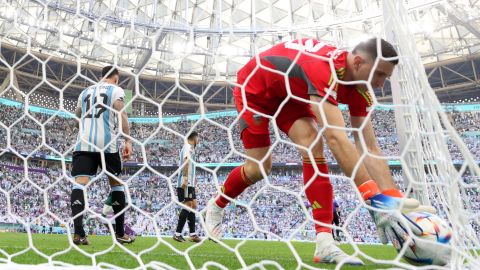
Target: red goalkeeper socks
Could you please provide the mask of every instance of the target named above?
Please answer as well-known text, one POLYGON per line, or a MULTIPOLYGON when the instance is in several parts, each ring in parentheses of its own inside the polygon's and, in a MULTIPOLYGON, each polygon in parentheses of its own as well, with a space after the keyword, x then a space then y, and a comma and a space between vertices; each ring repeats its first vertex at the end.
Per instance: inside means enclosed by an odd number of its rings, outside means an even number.
MULTIPOLYGON (((303 168, 304 184, 307 185, 310 181, 310 185, 306 188, 305 193, 312 207, 313 220, 327 224, 332 224, 333 218, 333 189, 328 176, 321 176, 316 173, 313 165, 308 157, 303 157, 303 168), (313 176, 315 178, 311 180, 313 176)), ((316 165, 321 173, 328 174, 328 167, 325 158, 315 158, 316 165)), ((315 227, 316 233, 324 232, 331 233, 331 228, 315 223, 315 227)))
MULTIPOLYGON (((222 188, 222 193, 229 197, 229 198, 233 199, 240 195, 247 187, 251 185, 251 181, 245 175, 243 166, 239 166, 232 171, 228 176, 222 188)), ((216 200, 216 204, 221 208, 225 208, 230 201, 228 198, 220 194, 216 200)))

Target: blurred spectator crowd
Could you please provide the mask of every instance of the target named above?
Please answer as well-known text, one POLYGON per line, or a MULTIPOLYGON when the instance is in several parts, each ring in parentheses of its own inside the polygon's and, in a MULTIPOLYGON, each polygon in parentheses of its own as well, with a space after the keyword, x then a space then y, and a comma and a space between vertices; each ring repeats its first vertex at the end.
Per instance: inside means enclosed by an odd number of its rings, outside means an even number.
MULTIPOLYGON (((61 163, 52 161, 42 163, 29 157, 23 165, 18 157, 31 155, 70 156, 76 139, 77 128, 75 119, 36 113, 25 113, 22 108, 0 105, 0 146, 3 150, 0 159, 0 206, 10 206, 11 215, 6 207, 0 207, 0 223, 27 223, 50 227, 68 224, 70 216, 69 196, 72 183, 68 170, 62 170, 61 163), (7 144, 7 136, 10 131, 10 148, 7 144)), ((127 184, 130 202, 126 217, 127 223, 140 235, 171 235, 177 223, 177 212, 180 208, 174 192, 175 174, 179 151, 189 131, 196 130, 200 135, 200 141, 196 153, 198 163, 217 163, 242 162, 243 149, 240 141, 235 117, 220 117, 212 119, 203 119, 197 122, 185 120, 161 125, 152 123, 145 124, 131 123, 131 135, 135 141, 135 151, 130 163, 149 163, 150 168, 139 166, 127 167, 122 177, 127 184), (233 141, 229 140, 229 132, 233 141)), ((284 166, 275 166, 270 177, 247 189, 234 204, 229 205, 224 224, 226 237, 241 238, 284 239, 288 238, 313 240, 314 236, 313 225, 310 219, 310 206, 304 195, 301 168, 288 166, 284 163, 300 162, 300 157, 294 146, 290 144, 286 136, 280 133, 277 138, 272 131, 273 153, 273 162, 284 166)), ((331 179, 339 206, 342 229, 342 239, 368 243, 379 242, 374 225, 366 208, 362 207, 352 183, 335 166, 331 167, 331 179)), ((452 123, 476 160, 480 160, 480 112, 457 112, 448 114, 452 123)), ((86 221, 88 232, 92 234, 107 234, 99 216, 109 189, 105 176, 101 174, 88 186, 88 200, 89 210, 86 221)), ((393 111, 383 111, 373 114, 373 125, 384 155, 395 161, 400 154, 393 111)), ((206 203, 219 189, 231 167, 221 167, 215 171, 203 168, 198 170, 197 198, 200 212, 204 209, 206 203)), ((457 181, 463 182, 462 191, 464 208, 473 213, 480 212, 480 198, 479 179, 466 173, 457 181)), ((438 185, 438 179, 433 175, 427 175, 427 181, 433 183, 426 195, 441 215, 445 216, 445 186, 438 185)), ((446 137, 452 159, 459 161, 464 159, 456 143, 446 137)), ((394 169, 393 174, 398 185, 407 190, 401 169, 394 169)), ((479 233, 478 214, 472 216, 471 226, 479 233)), ((331 163, 335 159, 327 150, 327 158, 331 163)), ((199 233, 203 235, 203 231, 199 226, 199 233)))
MULTIPOLYGON (((210 119, 203 118, 197 121, 190 121, 186 120, 161 124, 157 123, 131 123, 131 135, 135 141, 134 146, 135 150, 131 162, 136 163, 147 163, 154 166, 163 165, 176 165, 179 151, 184 141, 184 136, 194 129, 200 134, 201 140, 196 150, 199 163, 213 163, 240 162, 245 159, 242 155, 243 149, 238 130, 238 120, 234 117, 229 116, 210 119), (230 134, 233 141, 228 140, 230 134), (146 161, 143 154, 145 152, 146 161)), ((77 121, 72 118, 67 118, 57 115, 50 115, 30 112, 26 114, 22 108, 0 104, 0 137, 0 148, 7 149, 7 134, 10 130, 11 143, 10 148, 20 154, 27 155, 32 153, 37 155, 70 156, 74 148, 77 134, 77 121), (46 141, 42 144, 42 136, 46 141)), ((396 160, 400 155, 398 140, 393 111, 375 111, 372 115, 373 126, 380 146, 385 156, 392 160, 396 160)), ((480 160, 480 111, 475 112, 459 112, 449 113, 452 124, 462 137, 465 144, 476 160, 480 160)), ((273 163, 288 163, 300 161, 300 156, 289 140, 282 132, 278 132, 278 138, 272 130, 271 139, 274 144, 273 155, 273 163)), ((453 160, 458 161, 464 160, 463 155, 451 137, 446 135, 449 151, 453 160)), ((334 161, 332 154, 327 150, 327 157, 328 161, 334 161)), ((347 120, 347 112, 343 111, 347 120)))

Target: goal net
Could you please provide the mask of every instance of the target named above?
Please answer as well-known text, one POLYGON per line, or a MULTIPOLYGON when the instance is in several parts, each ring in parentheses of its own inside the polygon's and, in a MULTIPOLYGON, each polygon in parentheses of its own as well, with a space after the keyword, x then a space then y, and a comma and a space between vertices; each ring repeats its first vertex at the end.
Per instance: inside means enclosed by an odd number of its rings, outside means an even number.
POLYGON ((478 164, 471 151, 454 128, 445 111, 430 86, 426 73, 422 71, 423 66, 414 42, 408 42, 414 39, 413 35, 403 25, 411 25, 408 17, 400 15, 407 13, 400 1, 392 2, 384 1, 384 13, 392 16, 384 17, 386 38, 395 43, 402 58, 398 68, 392 78, 392 92, 395 108, 395 117, 402 157, 403 179, 412 192, 412 196, 419 199, 423 204, 435 206, 439 215, 446 219, 452 227, 455 233, 451 241, 453 249, 452 268, 459 269, 468 262, 478 266, 479 261, 478 252, 479 238, 478 225, 478 205, 468 194, 474 194, 478 192, 478 183, 480 175, 478 164), (456 167, 451 151, 452 144, 456 148, 463 161, 460 165, 456 167))
MULTIPOLYGON (((430 85, 410 28, 411 22, 403 1, 385 1, 377 7, 379 14, 369 14, 364 1, 346 1, 363 7, 363 14, 339 14, 332 6, 319 4, 315 1, 290 1, 292 15, 282 13, 280 1, 270 7, 263 1, 239 1, 238 6, 232 1, 209 1, 176 1, 180 11, 167 10, 164 1, 118 1, 116 15, 92 13, 96 5, 108 5, 100 1, 4 1, 0 2, 0 83, 0 269, 196 269, 259 269, 328 268, 332 266, 312 263, 315 235, 312 210, 318 207, 307 200, 303 182, 301 156, 295 144, 279 130, 274 121, 278 114, 268 115, 255 111, 259 115, 270 119, 273 167, 269 175, 263 170, 264 179, 253 185, 227 206, 223 224, 225 239, 216 244, 207 239, 204 217, 207 202, 221 191, 228 174, 247 159, 240 137, 240 116, 231 103, 233 87, 237 86, 236 73, 251 57, 277 43, 304 38, 316 38, 350 50, 360 35, 351 29, 360 27, 371 36, 382 37, 393 44, 399 53, 399 62, 389 83, 393 104, 376 99, 377 90, 368 82, 370 107, 368 117, 372 120, 383 156, 364 154, 388 162, 396 183, 405 194, 435 208, 454 230, 451 241, 452 257, 447 269, 478 268, 480 264, 480 173, 479 106, 463 111, 440 103, 430 85), (130 137, 123 134, 120 122, 119 132, 112 140, 119 140, 121 150, 127 136, 133 140, 133 155, 123 163, 122 175, 116 179, 125 187, 126 198, 125 223, 137 238, 133 245, 120 245, 112 235, 116 215, 103 213, 105 202, 111 191, 107 177, 113 175, 103 169, 87 183, 83 225, 91 242, 89 246, 78 246, 73 243, 73 220, 71 216, 70 194, 75 182, 71 175, 71 163, 81 119, 74 115, 78 97, 82 90, 98 82, 101 68, 107 65, 117 66, 121 72, 120 86, 126 91, 124 112, 129 114, 130 137), (200 134, 200 142, 195 151, 197 209, 193 210, 197 221, 197 234, 204 240, 194 244, 172 242, 180 211, 185 208, 177 196, 177 182, 185 164, 179 162, 179 152, 193 129, 200 134), (222 27, 221 13, 239 17, 246 16, 245 7, 255 14, 269 10, 269 16, 290 18, 290 27, 267 25, 272 28, 259 33, 230 22, 230 33, 203 28, 202 22, 208 21, 209 26, 222 27), (304 22, 292 14, 305 7, 311 9, 304 22), (345 17, 357 18, 332 24, 318 19, 345 17), (170 11, 176 19, 160 21, 154 18, 170 11), (188 17, 200 23, 196 27, 190 26, 188 17), (52 24, 49 20, 55 16, 62 24, 52 24), (291 25, 296 19, 300 21, 298 28, 291 25), (214 8, 211 14, 201 8, 214 8), (151 21, 143 19, 154 14, 151 21)), ((417 269, 404 261, 391 245, 381 245, 372 219, 351 177, 345 176, 329 149, 324 147, 340 218, 340 225, 331 225, 335 238, 348 253, 363 259, 371 267, 417 269)), ((94 103, 88 110, 93 116, 101 110, 114 111, 112 106, 94 103)), ((353 141, 354 130, 349 123, 344 130, 353 141)), ((338 105, 348 122, 348 107, 338 105)), ((333 84, 342 82, 339 73, 332 77, 333 84)), ((265 26, 258 16, 252 16, 258 26, 265 26)), ((290 70, 286 72, 272 71, 287 77, 290 70)), ((259 63, 257 69, 269 69, 259 63)), ((278 18, 279 25, 289 24, 278 18)), ((99 150, 92 142, 84 142, 99 150)))

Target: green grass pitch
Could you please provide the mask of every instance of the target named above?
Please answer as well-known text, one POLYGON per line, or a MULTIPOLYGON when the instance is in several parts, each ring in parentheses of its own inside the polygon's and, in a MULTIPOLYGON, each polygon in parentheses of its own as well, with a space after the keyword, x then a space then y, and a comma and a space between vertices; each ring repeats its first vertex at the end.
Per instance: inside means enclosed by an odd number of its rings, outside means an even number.
MULTIPOLYGON (((166 244, 152 237, 138 237, 135 243, 124 246, 129 250, 139 256, 145 264, 152 261, 158 261, 179 269, 190 269, 186 257, 182 252, 191 247, 193 243, 178 243, 168 238, 162 238, 166 244)), ((276 262, 285 269, 295 269, 300 265, 286 243, 277 241, 258 241, 254 240, 246 241, 242 244, 237 240, 226 240, 224 243, 233 248, 237 248, 245 263, 248 266, 268 260, 276 262)), ((200 268, 209 261, 220 264, 230 269, 240 269, 242 265, 236 254, 221 245, 208 241, 204 241, 189 250, 188 254, 195 268, 200 268)), ((32 234, 32 245, 41 252, 49 256, 69 248, 67 235, 54 235, 32 234)), ((97 263, 103 262, 126 268, 135 268, 141 266, 136 258, 121 248, 116 247, 104 254, 96 256, 97 263)), ((12 255, 28 248, 28 238, 26 233, 0 233, 0 250, 12 255)), ((312 262, 314 243, 300 242, 292 242, 292 245, 297 252, 302 263, 323 269, 334 269, 336 265, 322 264, 316 264, 312 262)), ((397 254, 393 247, 377 245, 363 245, 358 248, 363 252, 377 259, 393 260, 397 254)), ((78 251, 72 248, 68 252, 55 255, 52 260, 79 265, 92 265, 92 260, 78 251)), ((111 238, 106 236, 89 236, 90 245, 81 247, 86 253, 93 254, 107 250, 112 244, 111 238)), ((11 261, 21 264, 35 264, 44 263, 48 261, 31 249, 25 253, 14 256, 11 261)), ((383 269, 391 267, 390 265, 372 263, 363 257, 366 266, 345 266, 340 269, 383 269)), ((349 245, 341 245, 342 249, 351 254, 354 249, 349 245)), ((266 265, 265 269, 278 269, 273 265, 266 265)), ((0 251, 0 262, 6 258, 0 251)), ((214 266, 208 266, 207 269, 219 269, 214 266)), ((255 269, 263 269, 259 267, 255 269)))

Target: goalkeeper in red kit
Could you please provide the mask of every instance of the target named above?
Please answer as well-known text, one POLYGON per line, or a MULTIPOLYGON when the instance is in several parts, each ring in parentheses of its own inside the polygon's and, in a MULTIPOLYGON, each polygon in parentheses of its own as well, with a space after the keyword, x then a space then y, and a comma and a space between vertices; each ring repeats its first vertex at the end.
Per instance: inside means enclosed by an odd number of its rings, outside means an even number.
MULTIPOLYGON (((416 199, 405 199, 394 183, 386 160, 375 158, 369 155, 360 160, 360 156, 366 151, 377 157, 382 155, 375 136, 371 120, 367 116, 373 102, 366 83, 370 82, 373 88, 382 88, 385 80, 390 77, 397 63, 397 53, 393 46, 382 39, 372 38, 357 45, 351 53, 313 39, 302 39, 278 44, 251 59, 237 74, 238 87, 234 89, 235 104, 241 117, 239 121, 241 139, 248 157, 244 164, 234 169, 228 176, 222 188, 222 192, 208 203, 206 211, 206 222, 207 232, 211 238, 219 240, 222 236, 222 221, 226 205, 238 196, 249 186, 262 179, 271 172, 272 158, 270 154, 269 118, 264 116, 273 116, 277 127, 286 134, 298 147, 302 155, 305 193, 312 206, 316 206, 312 211, 317 235, 314 262, 351 264, 358 265, 364 264, 360 259, 346 254, 336 246, 331 233, 333 198, 333 191, 328 175, 328 168, 324 154, 323 137, 345 175, 352 178, 366 203, 374 208, 387 209, 400 209, 405 212, 429 207, 420 206, 416 199), (359 128, 359 132, 354 132, 355 144, 350 141, 345 130, 345 124, 341 111, 338 107, 339 103, 348 105, 352 128, 359 128), (374 65, 377 57, 382 57, 378 62, 374 70, 374 65), (315 166, 320 173, 316 173, 315 166)), ((408 233, 421 234, 421 230, 406 218, 383 211, 371 211, 382 241, 386 243, 390 235, 397 234, 408 237, 408 233)))

